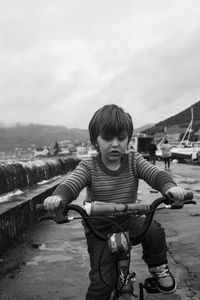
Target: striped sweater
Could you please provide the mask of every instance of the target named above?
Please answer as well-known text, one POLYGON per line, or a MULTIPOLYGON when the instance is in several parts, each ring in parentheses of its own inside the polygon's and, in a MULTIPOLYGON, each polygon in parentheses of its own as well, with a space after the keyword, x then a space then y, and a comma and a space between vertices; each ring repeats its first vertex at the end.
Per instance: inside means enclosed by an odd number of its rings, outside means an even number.
POLYGON ((80 192, 83 188, 87 187, 87 197, 86 201, 92 202, 93 201, 102 201, 110 203, 112 202, 119 203, 133 203, 137 201, 139 179, 143 180, 153 188, 159 191, 163 194, 170 188, 176 186, 176 184, 168 173, 158 168, 147 161, 137 152, 134 151, 126 154, 122 157, 121 165, 119 169, 114 171, 107 168, 103 163, 101 159, 100 153, 95 157, 90 157, 81 161, 79 164, 69 177, 56 188, 53 195, 58 195, 65 201, 69 203, 77 198, 80 192))

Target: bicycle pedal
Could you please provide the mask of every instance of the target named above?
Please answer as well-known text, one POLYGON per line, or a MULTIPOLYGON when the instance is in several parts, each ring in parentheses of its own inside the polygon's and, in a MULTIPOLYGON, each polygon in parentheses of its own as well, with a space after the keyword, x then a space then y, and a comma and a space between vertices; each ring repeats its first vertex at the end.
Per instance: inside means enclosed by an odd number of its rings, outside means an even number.
POLYGON ((147 278, 144 283, 143 286, 147 293, 159 293, 159 290, 157 289, 156 282, 155 278, 151 277, 149 278, 147 278))

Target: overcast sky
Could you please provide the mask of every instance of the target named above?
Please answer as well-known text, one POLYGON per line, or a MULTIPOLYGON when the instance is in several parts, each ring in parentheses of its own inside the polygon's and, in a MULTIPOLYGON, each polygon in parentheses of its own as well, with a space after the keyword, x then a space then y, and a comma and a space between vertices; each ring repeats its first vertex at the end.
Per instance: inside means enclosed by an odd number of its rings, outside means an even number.
POLYGON ((148 123, 157 123, 185 109, 200 100, 200 0, 5 0, 0 0, 0 121, 6 125, 18 122, 23 123, 35 123, 55 125, 63 125, 69 128, 86 128, 94 112, 104 104, 115 103, 121 106, 131 114, 136 128, 148 123))

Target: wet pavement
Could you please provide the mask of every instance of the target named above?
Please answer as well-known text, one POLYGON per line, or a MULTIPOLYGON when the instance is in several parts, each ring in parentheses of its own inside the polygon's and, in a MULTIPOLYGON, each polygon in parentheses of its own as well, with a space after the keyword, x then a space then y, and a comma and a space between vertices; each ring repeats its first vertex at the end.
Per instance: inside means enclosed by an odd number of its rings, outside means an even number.
MULTIPOLYGON (((0 287, 0 299, 5 300, 30 300, 37 299, 52 300, 57 299, 61 300, 68 299, 83 300, 89 283, 88 279, 89 263, 85 240, 82 227, 79 220, 66 224, 58 225, 51 221, 44 221, 36 226, 29 232, 23 235, 17 245, 5 253, 0 259, 0 272, 1 276, 0 287)), ((166 231, 167 242, 168 246, 168 257, 170 268, 176 279, 178 285, 177 290, 174 294, 170 295, 155 294, 146 296, 145 299, 154 300, 170 299, 175 300, 200 300, 200 180, 200 167, 196 166, 176 164, 172 164, 170 172, 178 184, 189 190, 193 190, 197 206, 191 205, 181 210, 164 210, 156 214, 156 219, 161 222, 166 231)), ((149 274, 146 266, 141 258, 141 246, 135 246, 132 251, 132 266, 136 272, 138 282, 143 281, 149 274)), ((141 181, 139 189, 139 200, 146 202, 150 202, 161 195, 153 190, 145 183, 141 181)), ((84 198, 85 190, 80 195, 76 202, 81 204, 84 198)), ((164 168, 162 162, 157 162, 158 167, 164 168)))

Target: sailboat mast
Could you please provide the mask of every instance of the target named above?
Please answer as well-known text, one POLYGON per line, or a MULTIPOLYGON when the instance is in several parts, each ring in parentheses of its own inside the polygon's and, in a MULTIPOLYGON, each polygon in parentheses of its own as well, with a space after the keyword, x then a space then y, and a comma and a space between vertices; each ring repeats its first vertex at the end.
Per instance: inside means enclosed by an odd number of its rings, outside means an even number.
POLYGON ((193 107, 191 107, 191 123, 190 121, 191 125, 189 131, 187 143, 189 143, 190 139, 191 132, 194 130, 192 129, 193 123, 193 107))
POLYGON ((167 126, 165 126, 164 129, 164 135, 161 140, 158 144, 158 146, 157 144, 158 150, 163 143, 167 136, 167 126))
POLYGON ((191 107, 191 120, 188 126, 182 139, 180 143, 180 146, 183 142, 184 143, 185 138, 188 133, 188 137, 185 144, 187 145, 189 144, 190 136, 192 131, 193 121, 193 107, 191 107))

